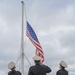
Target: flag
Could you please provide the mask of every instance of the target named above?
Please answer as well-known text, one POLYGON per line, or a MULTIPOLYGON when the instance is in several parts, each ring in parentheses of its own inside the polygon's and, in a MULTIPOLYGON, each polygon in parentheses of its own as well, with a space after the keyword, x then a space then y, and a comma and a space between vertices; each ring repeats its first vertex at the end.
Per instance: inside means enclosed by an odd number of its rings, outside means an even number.
POLYGON ((35 47, 36 47, 36 55, 40 56, 42 58, 41 63, 45 62, 44 61, 44 54, 41 46, 39 41, 38 40, 38 39, 33 29, 29 23, 27 21, 27 27, 26 34, 27 36, 35 47))

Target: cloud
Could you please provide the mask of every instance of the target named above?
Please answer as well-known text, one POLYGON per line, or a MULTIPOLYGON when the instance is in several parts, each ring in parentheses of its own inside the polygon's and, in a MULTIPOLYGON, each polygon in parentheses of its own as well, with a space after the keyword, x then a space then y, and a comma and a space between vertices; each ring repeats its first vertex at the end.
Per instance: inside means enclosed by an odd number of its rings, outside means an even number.
POLYGON ((63 38, 61 38, 62 42, 63 45, 67 47, 68 45, 68 47, 72 47, 73 48, 75 43, 75 39, 73 38, 75 38, 74 33, 75 35, 75 29, 73 30, 71 29, 68 33, 63 36, 63 38))
MULTIPOLYGON (((26 9, 27 19, 29 23, 30 23, 34 30, 40 42, 43 49, 45 58, 45 62, 44 63, 51 67, 52 71, 51 75, 52 74, 55 74, 59 67, 59 63, 61 60, 65 60, 67 63, 69 67, 67 69, 70 73, 70 75, 74 75, 75 74, 74 69, 75 64, 73 63, 75 62, 73 57, 74 57, 75 50, 74 49, 75 39, 74 33, 75 35, 75 21, 74 23, 75 15, 75 11, 74 0, 56 0, 49 1, 43 0, 35 0, 37 1, 31 0, 33 1, 26 0, 26 9)), ((6 1, 2 0, 4 1, 0 1, 0 35, 0 47, 1 53, 0 51, 1 58, 0 56, 1 62, 0 60, 1 70, 0 74, 4 75, 9 71, 7 67, 7 66, 10 61, 16 61, 14 62, 18 61, 16 60, 18 56, 20 50, 21 42, 21 4, 19 0, 10 2, 9 0, 6 1)), ((28 38, 25 35, 24 40, 26 41, 25 46, 25 54, 28 58, 32 66, 34 63, 34 62, 32 58, 35 54, 35 51, 36 49, 28 38)), ((27 75, 27 72, 30 66, 26 59, 25 60, 25 72, 27 75)), ((24 13, 24 18, 26 18, 25 15, 24 13)), ((26 26, 26 21, 24 23, 26 26)), ((15 65, 18 67, 18 64, 15 65)), ((25 31, 26 29, 23 31, 25 31)))
POLYGON ((0 71, 0 74, 3 75, 7 75, 2 71, 0 71))

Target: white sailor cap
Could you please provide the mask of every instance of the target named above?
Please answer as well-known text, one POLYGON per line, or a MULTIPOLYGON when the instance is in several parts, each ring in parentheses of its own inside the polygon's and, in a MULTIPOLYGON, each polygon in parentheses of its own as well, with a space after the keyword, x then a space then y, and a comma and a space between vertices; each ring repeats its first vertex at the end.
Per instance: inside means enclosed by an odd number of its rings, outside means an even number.
POLYGON ((38 61, 42 59, 42 58, 38 56, 34 56, 33 59, 33 60, 38 61))
POLYGON ((66 68, 67 66, 66 62, 65 61, 61 61, 60 64, 62 66, 66 68))
POLYGON ((11 69, 15 67, 15 63, 14 62, 10 62, 8 65, 8 68, 11 69))

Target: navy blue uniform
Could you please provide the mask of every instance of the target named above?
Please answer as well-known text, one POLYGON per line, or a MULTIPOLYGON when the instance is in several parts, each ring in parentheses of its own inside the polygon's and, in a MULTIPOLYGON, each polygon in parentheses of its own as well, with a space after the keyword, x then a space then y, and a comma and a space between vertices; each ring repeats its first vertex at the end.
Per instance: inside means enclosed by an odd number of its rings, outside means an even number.
POLYGON ((57 71, 56 75, 68 75, 68 71, 64 69, 61 69, 57 71))
POLYGON ((44 65, 37 64, 35 65, 30 67, 29 70, 28 75, 47 75, 45 74, 51 72, 51 70, 48 66, 44 65))
POLYGON ((9 75, 20 75, 22 74, 18 71, 12 70, 13 71, 9 71, 8 74, 9 75))

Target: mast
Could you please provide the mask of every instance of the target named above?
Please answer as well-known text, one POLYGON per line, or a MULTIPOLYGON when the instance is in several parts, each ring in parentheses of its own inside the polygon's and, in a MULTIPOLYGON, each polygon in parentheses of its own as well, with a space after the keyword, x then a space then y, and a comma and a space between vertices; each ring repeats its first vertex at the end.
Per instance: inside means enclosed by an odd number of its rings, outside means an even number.
POLYGON ((24 3, 25 2, 21 1, 22 7, 22 31, 21 44, 21 71, 22 75, 24 75, 24 3))

